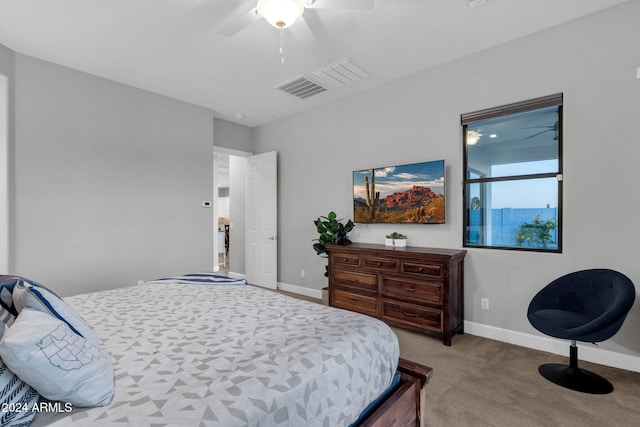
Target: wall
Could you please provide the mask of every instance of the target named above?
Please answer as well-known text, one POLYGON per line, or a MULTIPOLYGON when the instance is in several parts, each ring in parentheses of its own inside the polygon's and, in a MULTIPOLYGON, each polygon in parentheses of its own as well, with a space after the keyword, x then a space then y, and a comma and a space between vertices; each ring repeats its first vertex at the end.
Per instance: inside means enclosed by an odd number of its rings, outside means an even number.
POLYGON ((217 118, 214 118, 215 140, 215 145, 225 147, 236 150, 251 153, 254 151, 253 136, 251 128, 242 125, 217 118))
MULTIPOLYGON (((634 237, 640 235, 640 194, 637 190, 637 170, 640 142, 636 119, 640 116, 640 82, 634 77, 640 62, 640 51, 631 49, 640 38, 640 2, 628 2, 611 9, 427 70, 338 101, 255 128, 256 152, 279 151, 279 281, 318 290, 327 283, 323 275, 325 260, 316 256, 311 246, 316 233, 311 220, 334 209, 342 218, 352 218, 352 170, 429 160, 445 159, 447 187, 446 225, 357 225, 351 236, 353 241, 382 243, 385 234, 396 230, 409 236, 411 246, 462 247, 462 145, 460 114, 556 93, 564 92, 564 253, 551 254, 485 249, 469 249, 465 263, 465 320, 485 331, 493 330, 522 336, 525 341, 539 335, 528 323, 525 312, 533 295, 554 278, 576 269, 606 267, 623 271, 640 287, 640 250, 634 237), (490 298, 490 311, 480 311, 480 298, 490 298), (306 269, 306 276, 301 278, 300 269, 306 269)), ((617 354, 640 356, 640 306, 637 302, 619 334, 600 346, 617 354)), ((631 362, 640 371, 639 357, 631 362)))
POLYGON ((6 274, 9 269, 9 214, 10 198, 9 171, 9 159, 11 143, 13 137, 11 123, 13 113, 11 100, 13 84, 14 53, 0 44, 0 274, 6 274))
POLYGON ((15 54, 15 215, 12 225, 15 235, 11 250, 14 255, 12 273, 22 275, 47 285, 62 296, 134 284, 139 280, 148 280, 163 276, 210 269, 213 257, 211 209, 202 209, 202 201, 212 198, 213 111, 208 110, 22 55, 15 54))

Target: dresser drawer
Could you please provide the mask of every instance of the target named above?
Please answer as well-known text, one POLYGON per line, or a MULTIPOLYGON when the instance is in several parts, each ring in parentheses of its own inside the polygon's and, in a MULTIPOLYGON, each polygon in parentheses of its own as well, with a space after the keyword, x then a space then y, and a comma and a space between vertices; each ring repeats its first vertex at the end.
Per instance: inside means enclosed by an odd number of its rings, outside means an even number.
POLYGON ((337 252, 339 253, 331 253, 331 261, 333 265, 338 266, 350 266, 359 267, 361 266, 360 261, 360 256, 356 254, 343 253, 337 252))
POLYGON ((442 283, 436 280, 430 281, 416 281, 399 277, 383 277, 383 295, 388 296, 432 303, 437 304, 442 304, 442 283))
POLYGON ((398 269, 398 265, 399 263, 397 259, 393 259, 380 257, 374 257, 364 256, 364 267, 378 270, 383 271, 387 271, 396 272, 398 269))
POLYGON ((443 273, 443 268, 442 264, 432 263, 410 262, 404 261, 401 267, 401 272, 404 273, 423 274, 421 275, 436 277, 442 277, 443 273))
POLYGON ((451 337, 457 333, 464 333, 463 305, 464 301, 464 258, 467 250, 417 247, 393 248, 378 244, 353 243, 347 246, 327 244, 326 248, 329 258, 329 292, 331 305, 370 315, 398 327, 402 327, 423 333, 441 336, 443 344, 451 346, 451 337))
POLYGON ((338 285, 352 287, 360 289, 364 289, 376 292, 377 290, 377 276, 374 274, 359 273, 350 271, 346 271, 335 269, 332 276, 332 285, 338 285))
POLYGON ((372 316, 377 316, 377 298, 359 294, 352 293, 338 288, 333 288, 333 297, 332 306, 339 308, 343 308, 372 316))
POLYGON ((383 320, 393 322, 437 332, 442 332, 442 311, 416 305, 383 299, 383 320))

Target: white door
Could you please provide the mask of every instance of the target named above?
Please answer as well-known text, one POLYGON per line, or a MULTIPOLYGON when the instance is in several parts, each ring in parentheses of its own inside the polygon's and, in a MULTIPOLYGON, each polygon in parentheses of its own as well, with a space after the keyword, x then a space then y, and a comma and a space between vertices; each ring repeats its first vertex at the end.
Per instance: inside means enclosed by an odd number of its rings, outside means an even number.
POLYGON ((269 152, 262 154, 247 157, 248 165, 246 219, 246 253, 245 264, 246 277, 249 283, 273 289, 277 289, 277 152, 269 152))

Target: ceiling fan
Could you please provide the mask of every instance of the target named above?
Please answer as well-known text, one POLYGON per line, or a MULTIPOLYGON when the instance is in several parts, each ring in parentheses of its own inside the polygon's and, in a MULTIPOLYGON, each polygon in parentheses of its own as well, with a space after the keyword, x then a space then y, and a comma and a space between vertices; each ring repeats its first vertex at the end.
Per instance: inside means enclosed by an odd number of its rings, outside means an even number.
POLYGON ((533 134, 527 137, 526 138, 526 139, 530 139, 547 132, 553 132, 554 136, 553 140, 558 140, 559 124, 557 120, 553 125, 549 126, 538 126, 526 127, 523 129, 546 129, 533 134))
POLYGON ((256 21, 263 18, 276 28, 281 29, 288 28, 299 19, 304 21, 303 14, 306 9, 332 9, 355 10, 369 10, 373 9, 375 0, 256 0, 248 0, 243 2, 238 9, 240 13, 235 15, 228 19, 218 31, 219 35, 232 36, 250 25, 256 21))

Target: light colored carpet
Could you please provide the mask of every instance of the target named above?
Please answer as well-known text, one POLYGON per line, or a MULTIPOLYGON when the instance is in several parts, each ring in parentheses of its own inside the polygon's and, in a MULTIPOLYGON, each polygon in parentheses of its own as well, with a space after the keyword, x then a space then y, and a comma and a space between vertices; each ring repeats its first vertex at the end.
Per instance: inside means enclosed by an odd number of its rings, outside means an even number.
MULTIPOLYGON (((616 388, 610 395, 592 395, 565 389, 546 380, 538 372, 538 365, 545 363, 568 363, 569 342, 567 342, 567 358, 467 334, 453 336, 451 347, 444 346, 440 339, 398 328, 393 328, 399 339, 402 357, 434 368, 434 376, 426 387, 427 401, 427 425, 435 427, 495 426, 499 427, 542 426, 583 427, 592 426, 623 427, 640 426, 640 373, 631 372, 580 361, 579 366, 606 377, 616 388)), ((282 292, 292 296, 321 303, 318 299, 282 292)))
POLYGON ((393 328, 398 336, 403 357, 434 368, 434 374, 426 390, 428 406, 427 411, 427 422, 429 426, 611 426, 640 426, 640 373, 631 372, 580 361, 579 366, 606 377, 616 388, 609 395, 594 395, 577 392, 560 387, 544 379, 538 372, 538 365, 545 363, 568 363, 568 358, 466 334, 453 336, 452 347, 444 346, 439 339, 400 329, 393 328))

